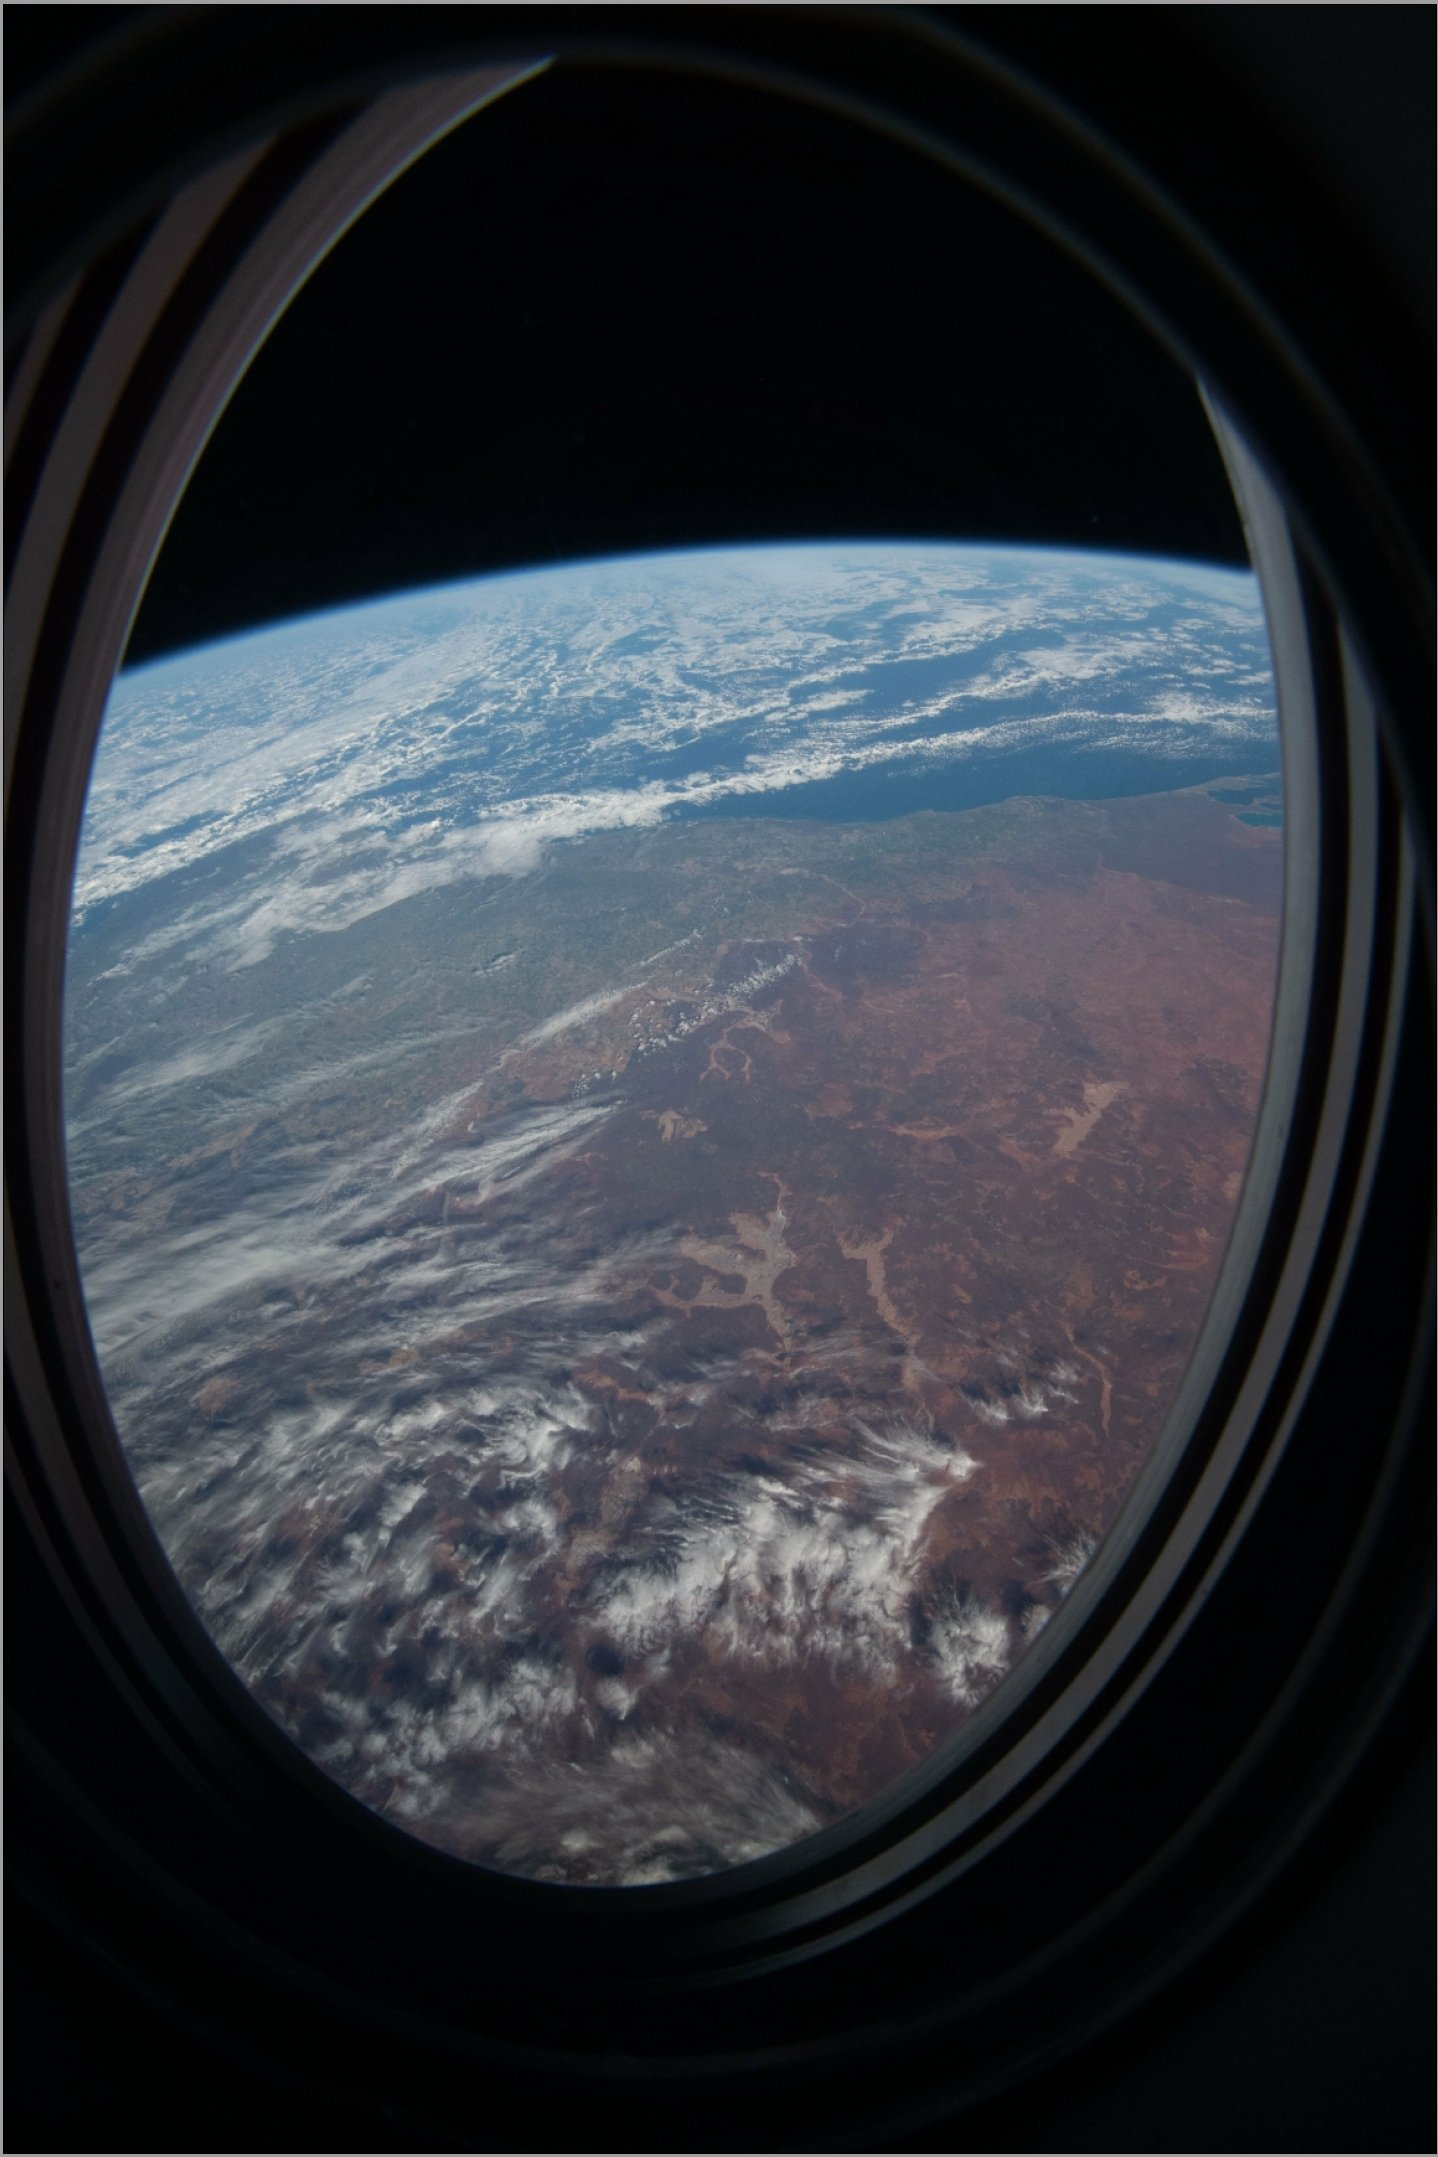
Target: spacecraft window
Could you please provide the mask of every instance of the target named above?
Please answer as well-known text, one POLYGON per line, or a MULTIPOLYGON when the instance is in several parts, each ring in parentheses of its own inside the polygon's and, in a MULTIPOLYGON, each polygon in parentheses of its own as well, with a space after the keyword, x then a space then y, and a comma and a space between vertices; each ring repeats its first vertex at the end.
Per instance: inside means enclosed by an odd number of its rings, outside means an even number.
MULTIPOLYGON (((11 368, 8 846, 12 1085, 7 1151, 13 1461, 29 1556, 74 1631, 88 1710, 59 1720, 25 1689, 58 1820, 89 1773, 116 1817, 102 1893, 156 1986, 177 1927, 237 2018, 241 1971, 285 1970, 296 2043, 337 2001, 415 2075, 514 2071, 593 2095, 704 2056, 715 2076, 806 2086, 856 2139, 877 2060, 998 2090, 1144 1998, 1275 1882, 1400 1687, 1423 1618, 1411 1434, 1422 1382, 1428 1189, 1412 1171, 1431 1003, 1411 735, 1421 639, 1386 495, 1218 244, 1031 83, 906 11, 833 17, 754 9, 723 22, 746 50, 710 72, 663 173, 678 216, 725 202, 692 114, 730 93, 792 104, 794 217, 680 304, 587 164, 571 267, 628 304, 541 335, 512 307, 463 351, 482 396, 412 464, 424 501, 388 495, 389 435, 423 439, 449 343, 426 314, 303 347, 304 310, 469 140, 522 159, 545 98, 590 92, 604 71, 470 49, 470 11, 331 11, 347 37, 436 40, 315 85, 306 11, 214 11, 200 58, 186 10, 147 26, 198 103, 242 89, 261 15, 291 89, 130 176, 125 228, 64 229, 11 368), (987 258, 974 212, 965 298, 1026 218, 1054 248, 1065 344, 1004 326, 907 275, 975 183, 1005 231, 987 258), (813 132, 863 122, 941 193, 944 214, 889 226, 827 289, 781 259, 795 233, 852 239, 813 132), (1132 378, 1079 332, 1109 308, 1162 365, 1132 378), (856 298, 870 265, 921 293, 910 338, 856 298), (1194 443, 1220 523, 1161 528, 1194 443), (398 364, 410 399, 359 432, 357 389, 398 364), (367 446, 327 493, 300 475, 338 438, 367 446), (554 2037, 554 1971, 583 1986, 586 2023, 554 2037), (1058 477, 1030 521, 1008 464, 1058 477)), ((758 172, 761 129, 718 172, 758 172)), ((885 224, 889 184, 848 206, 885 224)), ((689 17, 650 11, 667 52, 689 17)))
MULTIPOLYGON (((1185 1381, 1229 1253, 1241 1275, 1253 1237, 1233 1238, 1259 1121, 1278 980, 1284 870, 1282 753, 1263 599, 1252 569, 1068 539, 1066 500, 1001 445, 944 540, 827 536, 642 553, 397 590, 134 665, 110 692, 81 833, 66 958, 65 1115, 75 1241, 101 1380, 148 1517, 189 1603, 255 1699, 309 1758, 386 1820, 459 1857, 538 1879, 588 1886, 678 1883, 786 1850, 942 1768, 979 1710, 1000 1715, 1018 1672, 1129 1503, 1148 1505, 1195 1409, 1185 1381), (975 524, 996 497, 1011 501, 1001 532, 975 524)), ((327 412, 371 438, 393 360, 345 307, 380 280, 362 218, 259 355, 206 454, 236 465, 270 396, 298 523, 335 487, 327 412), (325 402, 282 385, 323 354, 325 402)), ((597 330, 615 374, 642 374, 655 326, 624 300, 661 279, 673 232, 638 221, 674 126, 654 85, 648 159, 601 77, 582 86, 625 149, 592 222, 629 230, 627 280, 597 330)), ((777 268, 759 244, 769 202, 707 197, 688 225, 705 284, 743 258, 759 294, 726 300, 743 343, 793 332, 766 318, 819 214, 799 193, 777 268)), ((1007 222, 973 189, 949 184, 969 314, 989 322, 985 393, 1032 332, 1007 222)), ((1048 457, 1073 427, 1076 380, 1131 368, 1109 405, 1142 403, 1148 340, 1096 297, 1103 351, 1078 358, 1079 324, 1002 410, 1057 411, 1048 457)), ((217 526, 253 585, 256 528, 204 507, 204 457, 150 581, 154 607, 214 569, 217 526)), ((447 248, 402 288, 439 382, 476 363, 447 248)), ((821 355, 852 311, 887 312, 915 267, 886 262, 810 332, 821 355)), ((1138 433, 1103 499, 1104 529, 1133 530, 1149 479, 1148 437, 1138 433)), ((482 264, 485 317, 518 314, 534 278, 526 245, 482 264)), ((488 104, 436 151, 462 194, 507 108, 488 104)), ((416 168, 375 208, 410 254, 434 215, 416 168)), ((659 376, 691 347, 710 319, 699 292, 673 278, 659 376)), ((1181 541, 1222 468, 1201 436, 1169 513, 1181 541)), ((505 369, 470 389, 522 441, 533 431, 505 369)), ((573 115, 544 74, 509 92, 512 122, 573 115)), ((861 409, 896 464, 916 455, 883 392, 861 409)), ((411 458, 471 442, 460 424, 409 439, 411 458)), ((853 368, 819 385, 820 406, 855 394, 853 368)), ((689 121, 728 136, 724 100, 689 121)), ((536 408, 585 402, 566 377, 536 408)), ((813 311, 828 266, 790 304, 813 311)))

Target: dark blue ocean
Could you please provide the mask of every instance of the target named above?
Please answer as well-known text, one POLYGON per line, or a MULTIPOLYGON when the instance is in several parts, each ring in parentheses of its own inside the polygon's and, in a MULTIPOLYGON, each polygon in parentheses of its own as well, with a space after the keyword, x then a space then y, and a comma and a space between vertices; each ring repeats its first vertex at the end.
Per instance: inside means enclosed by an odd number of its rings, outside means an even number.
POLYGON ((1033 752, 995 750, 925 768, 900 764, 847 773, 768 792, 736 793, 675 810, 680 816, 797 819, 845 822, 892 819, 921 811, 961 811, 994 804, 1018 796, 1044 796, 1075 800, 1117 798, 1150 794, 1247 775, 1272 775, 1277 763, 1277 742, 1157 757, 1081 746, 1068 754, 1051 746, 1033 752))

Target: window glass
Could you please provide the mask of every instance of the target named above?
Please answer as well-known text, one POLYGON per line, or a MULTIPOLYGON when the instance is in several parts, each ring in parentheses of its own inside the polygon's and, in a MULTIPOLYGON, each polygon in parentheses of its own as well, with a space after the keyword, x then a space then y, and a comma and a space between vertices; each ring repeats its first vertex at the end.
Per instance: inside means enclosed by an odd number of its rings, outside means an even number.
POLYGON ((74 1224, 95 1341, 121 1439, 162 1544, 200 1618, 264 1707, 314 1760, 385 1817, 461 1857, 542 1880, 638 1884, 706 1874, 797 1841, 888 1788, 962 1728, 1061 1605, 1154 1446, 1212 1292, 1244 1174, 1265 1067, 1278 946, 1282 808, 1272 678, 1256 584, 1249 573, 1126 554, 864 541, 651 555, 426 589, 215 644, 130 671, 116 682, 95 766, 78 866, 66 986, 66 1100, 74 1224))

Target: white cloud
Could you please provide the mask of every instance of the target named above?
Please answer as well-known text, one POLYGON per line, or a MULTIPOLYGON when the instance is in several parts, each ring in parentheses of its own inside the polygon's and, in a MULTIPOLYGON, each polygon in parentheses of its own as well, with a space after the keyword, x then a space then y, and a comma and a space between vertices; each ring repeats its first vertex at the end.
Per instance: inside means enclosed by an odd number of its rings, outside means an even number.
POLYGON ((781 548, 590 565, 399 598, 146 668, 116 684, 93 780, 76 890, 77 915, 239 844, 274 846, 293 868, 247 889, 248 869, 214 925, 228 941, 230 964, 259 964, 285 935, 325 933, 462 876, 531 873, 551 845, 587 832, 645 826, 679 810, 757 791, 782 790, 898 758, 943 761, 1087 737, 1115 717, 1074 700, 1085 684, 1135 686, 1130 725, 1251 742, 1273 738, 1272 693, 1253 579, 1191 565, 945 547, 781 548), (950 663, 954 684, 920 694, 885 687, 895 662, 950 663), (349 853, 362 857, 338 877, 311 883, 303 866, 342 866, 349 853), (713 741, 704 772, 693 768, 693 745, 713 741), (857 605, 852 637, 833 628, 857 605), (1183 603, 1175 619, 1155 615, 1174 598, 1183 603), (896 727, 932 738, 893 742, 896 727), (691 768, 665 768, 681 747, 691 768))
POLYGON ((950 1591, 931 1616, 928 1649, 945 1689, 956 1702, 972 1709, 1003 1676, 1014 1656, 1009 1624, 1002 1614, 973 1596, 950 1591))
MULTIPOLYGON (((483 1835, 497 1865, 538 1878, 639 1886, 677 1880, 757 1858, 794 1843, 823 1824, 821 1816, 773 1767, 743 1746, 693 1733, 684 1737, 624 1735, 607 1750, 562 1766, 535 1761, 485 1793, 483 1835)), ((441 1837, 451 1848, 460 1837, 453 1833, 441 1837)))
POLYGON ((975 1471, 975 1462, 959 1448, 945 1450, 914 1422, 898 1419, 878 1431, 858 1424, 862 1446, 796 1462, 790 1477, 737 1475, 710 1492, 706 1505, 678 1522, 667 1546, 651 1562, 627 1565, 594 1600, 594 1622, 627 1650, 639 1655, 702 1636, 724 1655, 772 1663, 814 1657, 896 1680, 909 1652, 909 1601, 922 1561, 927 1525, 936 1508, 975 1471))

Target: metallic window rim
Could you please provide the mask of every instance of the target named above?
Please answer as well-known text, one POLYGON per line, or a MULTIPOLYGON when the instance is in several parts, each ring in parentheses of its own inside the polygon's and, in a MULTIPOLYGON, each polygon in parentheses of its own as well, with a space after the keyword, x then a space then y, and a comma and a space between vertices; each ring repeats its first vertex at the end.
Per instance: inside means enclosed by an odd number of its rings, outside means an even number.
MULTIPOLYGON (((1052 102, 957 40, 900 17, 811 10, 799 48, 778 11, 703 11, 704 28, 596 38, 606 56, 691 61, 823 99, 960 166, 1035 216, 1120 287, 1205 379, 1262 578, 1281 685, 1290 829, 1310 816, 1316 844, 1292 847, 1275 1059, 1234 1251, 1162 1451, 1064 1614, 943 1767, 797 1850, 679 1890, 570 1891, 474 1874, 375 1821, 299 1759, 252 1705, 183 1605, 119 1462, 85 1323, 68 1223, 59 1106, 59 994, 74 843, 102 702, 169 512, 247 356, 305 272, 392 172, 531 64, 467 30, 440 56, 432 21, 409 49, 335 66, 295 110, 197 134, 179 189, 136 167, 149 229, 84 271, 95 233, 67 231, 50 259, 72 275, 31 311, 6 413, 7 466, 31 473, 8 603, 6 782, 14 1080, 7 1130, 7 1468, 26 1534, 153 1757, 205 1824, 198 1847, 110 1825, 119 1865, 179 1922, 410 2049, 585 2082, 827 2076, 838 2098, 865 2062, 918 2054, 939 2034, 966 2095, 994 2090, 1103 2028, 1240 1920, 1337 1805, 1407 1683, 1426 1626, 1421 1397, 1431 1372, 1428 1195, 1398 1160, 1432 1028, 1425 875, 1400 699, 1426 663, 1412 554, 1382 471, 1367 470, 1345 414, 1204 237, 1052 102), (1188 1758, 1174 1712, 1273 1602, 1273 1560, 1321 1483, 1347 1509, 1277 1648, 1230 1705, 1194 1707, 1188 1758), (1394 1348, 1371 1394, 1372 1456, 1338 1474, 1332 1428, 1357 1342, 1377 1323, 1361 1269, 1395 1241, 1406 1262, 1383 1313, 1394 1348), (477 1923, 503 1948, 507 1998, 355 1972, 357 1944, 417 1938, 448 1974, 477 1923), (302 1875, 310 1913, 339 1907, 360 1869, 371 1902, 319 1950, 303 1925, 267 1923, 245 1904, 246 1869, 302 1875), (984 1974, 906 2003, 902 1971, 954 1928, 985 1938, 984 1974), (556 1963, 606 1977, 587 2047, 550 2035, 556 1963), (1145 1815, 1098 1830, 1140 1761, 1145 1815), (1092 1880, 1063 1888, 1063 1853, 1082 1837, 1092 1880), (87 347, 72 332, 88 303, 96 321, 87 347), (601 2066, 603 2047, 622 2042, 628 2067, 601 2066), (636 2046, 631 2023, 642 2000, 651 2036, 636 2046), (1158 268, 1136 296, 1136 262, 1158 268)), ((60 1805, 78 1802, 72 1772, 33 1715, 28 1742, 60 1805)))

